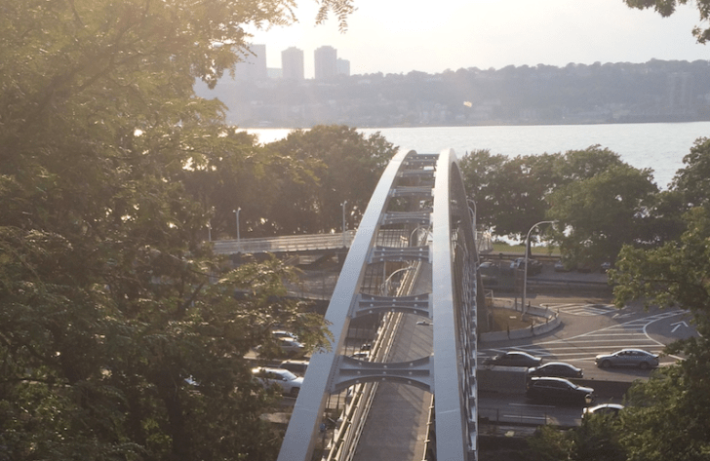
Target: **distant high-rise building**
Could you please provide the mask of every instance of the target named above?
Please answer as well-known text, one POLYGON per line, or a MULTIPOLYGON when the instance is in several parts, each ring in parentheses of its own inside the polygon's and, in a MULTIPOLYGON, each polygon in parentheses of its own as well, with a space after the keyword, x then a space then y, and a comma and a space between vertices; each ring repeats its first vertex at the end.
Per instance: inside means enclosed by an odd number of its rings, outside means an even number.
POLYGON ((336 62, 337 70, 337 74, 342 75, 349 76, 350 74, 350 61, 348 60, 338 58, 336 62))
POLYGON ((688 72, 675 72, 668 75, 669 109, 671 113, 682 113, 690 108, 692 104, 692 99, 693 75, 688 72))
POLYGON ((314 54, 315 74, 315 79, 324 79, 336 76, 337 74, 337 50, 329 46, 323 46, 315 50, 314 54))
POLYGON ((235 78, 239 80, 262 80, 267 79, 266 50, 266 46, 262 44, 251 44, 246 54, 243 58, 243 61, 238 62, 235 67, 235 78))
POLYGON ((282 75, 284 79, 303 80, 304 78, 304 56, 303 51, 295 47, 291 47, 281 52, 282 64, 282 75))

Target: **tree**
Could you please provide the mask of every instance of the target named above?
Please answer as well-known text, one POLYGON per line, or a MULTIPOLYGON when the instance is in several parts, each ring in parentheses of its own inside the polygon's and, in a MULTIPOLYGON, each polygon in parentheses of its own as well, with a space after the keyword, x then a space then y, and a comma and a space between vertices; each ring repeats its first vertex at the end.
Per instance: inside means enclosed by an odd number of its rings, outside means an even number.
POLYGON ((615 303, 621 307, 632 300, 642 300, 645 305, 690 310, 699 336, 675 342, 666 348, 666 354, 684 354, 685 359, 670 367, 666 367, 646 384, 634 387, 630 400, 633 405, 624 427, 622 442, 628 447, 631 459, 660 459, 695 460, 706 459, 710 453, 710 433, 706 423, 710 406, 707 377, 709 373, 710 345, 707 338, 710 331, 710 208, 698 206, 689 209, 683 216, 686 229, 679 240, 668 242, 657 248, 647 250, 626 246, 621 251, 614 270, 610 271, 610 279, 614 285, 615 303))
POLYGON ((521 156, 511 159, 501 155, 492 156, 488 150, 477 150, 464 157, 460 163, 468 196, 476 202, 477 223, 494 227, 497 235, 522 236, 526 235, 531 226, 544 219, 548 207, 545 198, 552 188, 555 181, 551 164, 556 156, 547 154, 539 155, 521 156))
POLYGON ((266 146, 279 154, 279 158, 290 160, 275 163, 269 171, 268 180, 276 196, 267 219, 277 225, 281 233, 307 233, 328 232, 342 227, 343 202, 347 201, 345 211, 347 223, 357 223, 363 214, 382 172, 396 151, 394 146, 377 133, 367 137, 350 127, 334 125, 330 126, 318 125, 307 131, 300 130, 290 133, 286 139, 272 143, 266 146))
POLYGON ((529 460, 545 460, 556 461, 560 460, 579 461, 623 461, 627 460, 625 448, 620 441, 620 432, 621 424, 618 418, 608 415, 597 414, 583 417, 580 427, 564 430, 550 426, 542 426, 528 441, 530 449, 529 460))
MULTIPOLYGON (((274 395, 255 387, 244 354, 250 347, 269 339, 273 324, 291 324, 310 333, 311 344, 320 343, 321 326, 297 304, 284 300, 279 283, 291 270, 274 260, 229 273, 204 240, 204 229, 213 212, 210 200, 196 200, 184 182, 187 167, 206 165, 205 156, 230 151, 240 140, 227 135, 221 104, 194 98, 192 86, 196 77, 212 83, 238 60, 248 38, 244 27, 289 23, 291 1, 210 1, 95 0, 91 2, 5 0, 0 19, 0 201, 0 368, 0 457, 16 460, 35 459, 120 460, 269 459, 278 447, 278 438, 258 417, 274 403, 274 395), (251 287, 246 298, 234 299, 235 288, 251 287)), ((321 4, 345 19, 350 0, 325 0, 321 4)))
MULTIPOLYGON (((666 17, 670 16, 675 12, 678 5, 684 5, 688 3, 688 0, 624 0, 627 5, 632 8, 642 9, 652 8, 662 16, 666 17)), ((707 22, 710 18, 710 1, 706 0, 697 0, 695 1, 700 17, 700 21, 707 22)), ((698 42, 704 45, 710 38, 710 28, 703 29, 699 26, 695 26, 692 31, 698 42)))
POLYGON ((647 461, 698 461, 707 459, 710 454, 710 430, 707 426, 707 418, 710 417, 707 378, 709 372, 707 348, 703 354, 689 357, 692 362, 663 368, 650 377, 647 382, 633 384, 627 395, 627 403, 619 430, 619 441, 625 448, 628 461, 642 460, 647 461))
POLYGON ((686 210, 690 207, 697 206, 708 206, 710 203, 710 139, 706 138, 701 138, 695 141, 688 154, 682 159, 685 167, 680 169, 676 174, 671 185, 671 189, 680 194, 683 206, 680 210, 686 210))
POLYGON ((618 155, 592 145, 587 151, 572 151, 559 158, 558 170, 564 178, 564 183, 549 195, 550 208, 547 217, 560 223, 559 228, 566 231, 557 234, 562 250, 578 263, 589 264, 614 259, 624 243, 638 243, 648 217, 648 212, 657 192, 649 170, 639 170, 625 164, 618 159, 618 155))

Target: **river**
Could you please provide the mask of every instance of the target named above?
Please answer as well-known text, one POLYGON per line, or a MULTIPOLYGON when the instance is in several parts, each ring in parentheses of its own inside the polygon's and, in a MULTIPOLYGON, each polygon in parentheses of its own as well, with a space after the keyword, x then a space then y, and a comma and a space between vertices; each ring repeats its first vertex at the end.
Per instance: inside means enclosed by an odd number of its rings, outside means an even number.
MULTIPOLYGON (((475 149, 489 149, 492 154, 502 154, 512 158, 519 155, 535 155, 545 153, 557 153, 586 148, 597 144, 618 153, 622 160, 637 168, 650 168, 654 173, 654 179, 659 188, 666 189, 678 169, 683 167, 682 159, 688 153, 695 140, 701 137, 710 137, 710 122, 679 123, 568 125, 444 127, 386 128, 370 128, 357 130, 365 134, 380 132, 386 139, 396 145, 422 153, 435 153, 447 148, 453 148, 459 157, 475 149)), ((268 143, 286 136, 292 130, 286 129, 249 129, 245 131, 259 135, 260 142, 268 143)))

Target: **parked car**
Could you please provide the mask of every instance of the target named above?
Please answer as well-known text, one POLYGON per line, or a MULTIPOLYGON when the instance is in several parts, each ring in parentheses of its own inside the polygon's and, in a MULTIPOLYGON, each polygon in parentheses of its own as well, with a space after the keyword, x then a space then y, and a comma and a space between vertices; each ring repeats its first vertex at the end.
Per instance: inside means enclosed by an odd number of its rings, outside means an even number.
MULTIPOLYGON (((529 268, 526 275, 537 275, 541 273, 543 269, 543 264, 539 261, 528 257, 528 264, 529 268)), ((523 270, 525 267, 525 258, 517 258, 511 262, 510 268, 514 270, 523 270)))
POLYGON ((612 265, 610 262, 604 262, 600 264, 600 272, 602 273, 606 273, 610 268, 611 270, 612 265))
POLYGON ((556 261, 554 265, 554 271, 557 272, 569 272, 574 269, 574 266, 572 262, 560 260, 556 261))
POLYGON ((484 364, 502 366, 535 367, 539 366, 542 362, 542 358, 533 356, 527 353, 519 351, 510 351, 485 360, 484 364))
POLYGON ((579 386, 564 378, 552 377, 533 377, 528 382, 526 394, 528 398, 541 401, 564 402, 569 402, 591 404, 595 399, 594 391, 592 388, 579 386))
POLYGON ((303 356, 305 353, 305 346, 298 341, 287 338, 278 338, 279 346, 282 352, 288 357, 292 357, 303 356))
POLYGON ((289 339, 294 341, 298 341, 298 336, 291 332, 284 330, 274 330, 276 331, 272 331, 272 335, 276 338, 284 338, 289 339))
POLYGON ((303 378, 297 376, 289 370, 276 368, 260 367, 252 368, 252 374, 257 381, 265 388, 276 386, 278 386, 283 394, 293 396, 297 396, 301 388, 303 382, 303 378))
POLYGON ((288 370, 297 375, 302 376, 304 375, 307 369, 309 361, 305 360, 287 360, 279 363, 279 368, 288 370))
POLYGON ((614 353, 597 355, 595 359, 596 365, 601 368, 620 367, 636 367, 643 369, 656 368, 659 364, 659 356, 640 349, 623 349, 614 353))
POLYGON ((587 407, 583 409, 582 417, 598 414, 608 415, 614 417, 618 416, 619 412, 624 409, 624 405, 612 403, 605 403, 607 404, 602 404, 591 407, 587 407))
POLYGON ((561 362, 549 362, 536 367, 532 367, 528 369, 528 375, 531 376, 557 377, 570 378, 583 378, 583 370, 570 364, 561 362))

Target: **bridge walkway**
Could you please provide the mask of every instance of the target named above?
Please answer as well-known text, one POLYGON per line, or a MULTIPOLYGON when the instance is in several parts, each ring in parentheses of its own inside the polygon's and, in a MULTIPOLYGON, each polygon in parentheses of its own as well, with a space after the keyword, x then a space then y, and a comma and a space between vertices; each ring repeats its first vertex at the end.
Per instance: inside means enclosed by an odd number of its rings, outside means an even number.
MULTIPOLYGON (((430 393, 415 387, 403 384, 384 382, 379 384, 368 419, 353 460, 364 461, 421 460, 424 455, 431 401, 432 397, 430 393)), ((404 314, 395 339, 391 362, 402 362, 431 355, 433 351, 433 332, 431 324, 420 316, 404 314)), ((431 264, 423 264, 412 294, 431 293, 431 264)))

